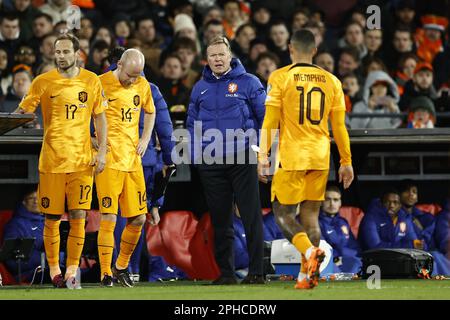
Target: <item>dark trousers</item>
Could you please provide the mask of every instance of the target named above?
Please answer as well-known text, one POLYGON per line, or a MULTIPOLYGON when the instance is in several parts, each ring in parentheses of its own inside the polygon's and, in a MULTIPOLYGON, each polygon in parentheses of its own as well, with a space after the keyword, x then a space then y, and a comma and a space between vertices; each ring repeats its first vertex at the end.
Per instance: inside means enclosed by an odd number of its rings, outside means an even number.
POLYGON ((233 211, 232 205, 234 199, 236 203, 245 229, 249 259, 249 274, 258 275, 263 275, 263 226, 256 165, 252 164, 217 164, 207 165, 203 164, 198 166, 198 170, 203 187, 206 200, 210 211, 211 219, 214 231, 215 259, 221 271, 222 276, 234 276, 234 253, 233 246, 234 238, 233 221, 232 217, 233 211))

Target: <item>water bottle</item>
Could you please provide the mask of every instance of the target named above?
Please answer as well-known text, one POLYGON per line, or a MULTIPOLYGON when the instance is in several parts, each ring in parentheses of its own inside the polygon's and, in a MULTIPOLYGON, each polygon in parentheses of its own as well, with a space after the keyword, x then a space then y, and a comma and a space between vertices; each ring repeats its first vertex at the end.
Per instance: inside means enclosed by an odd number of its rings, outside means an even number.
POLYGON ((355 275, 354 273, 336 273, 335 276, 335 280, 338 281, 346 281, 353 280, 355 275))

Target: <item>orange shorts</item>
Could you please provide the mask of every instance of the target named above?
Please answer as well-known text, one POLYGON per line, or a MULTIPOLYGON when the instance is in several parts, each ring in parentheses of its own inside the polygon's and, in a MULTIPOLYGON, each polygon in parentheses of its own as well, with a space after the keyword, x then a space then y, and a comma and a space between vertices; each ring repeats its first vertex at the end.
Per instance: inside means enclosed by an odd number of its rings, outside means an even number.
POLYGON ((70 173, 39 173, 38 199, 40 209, 42 213, 57 215, 63 215, 65 212, 65 201, 67 197, 67 204, 68 210, 87 210, 91 209, 93 177, 93 168, 88 169, 83 171, 70 173))
POLYGON ((280 167, 275 173, 272 183, 271 192, 271 201, 273 202, 276 198, 281 204, 288 205, 294 205, 302 202, 306 200, 317 201, 323 201, 325 193, 329 172, 329 170, 307 170, 299 171, 297 170, 287 171, 280 167))
POLYGON ((126 217, 133 217, 142 214, 148 213, 147 206, 146 188, 143 169, 131 172, 121 171, 109 168, 105 168, 103 172, 95 176, 95 180, 100 212, 106 214, 117 214, 120 204, 121 216, 126 217))

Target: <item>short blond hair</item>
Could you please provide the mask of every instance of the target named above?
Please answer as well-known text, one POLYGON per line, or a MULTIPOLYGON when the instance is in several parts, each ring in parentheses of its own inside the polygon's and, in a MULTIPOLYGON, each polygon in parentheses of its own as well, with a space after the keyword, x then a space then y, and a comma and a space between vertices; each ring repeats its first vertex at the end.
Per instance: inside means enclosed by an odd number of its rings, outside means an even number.
POLYGON ((228 49, 230 52, 231 54, 231 47, 228 39, 224 36, 216 36, 208 43, 207 48, 214 45, 225 44, 228 49))

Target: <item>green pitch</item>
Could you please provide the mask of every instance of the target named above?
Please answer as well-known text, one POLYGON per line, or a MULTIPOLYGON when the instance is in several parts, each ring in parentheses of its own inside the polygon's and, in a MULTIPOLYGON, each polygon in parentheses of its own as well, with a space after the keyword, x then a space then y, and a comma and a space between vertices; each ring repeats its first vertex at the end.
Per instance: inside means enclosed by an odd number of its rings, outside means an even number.
POLYGON ((294 290, 294 281, 279 281, 271 282, 266 285, 245 286, 241 285, 229 286, 214 286, 204 285, 208 282, 183 281, 162 283, 139 283, 133 288, 124 288, 117 285, 112 288, 103 288, 96 284, 83 284, 83 290, 54 289, 48 285, 28 287, 8 286, 0 287, 0 300, 9 299, 29 300, 33 299, 56 299, 65 300, 76 299, 99 300, 129 299, 134 300, 210 300, 229 300, 250 299, 262 300, 266 299, 285 300, 300 299, 298 300, 349 299, 428 299, 432 300, 443 299, 450 299, 450 280, 441 281, 433 280, 381 280, 381 289, 368 290, 365 280, 342 282, 321 282, 318 287, 312 290, 294 290))

